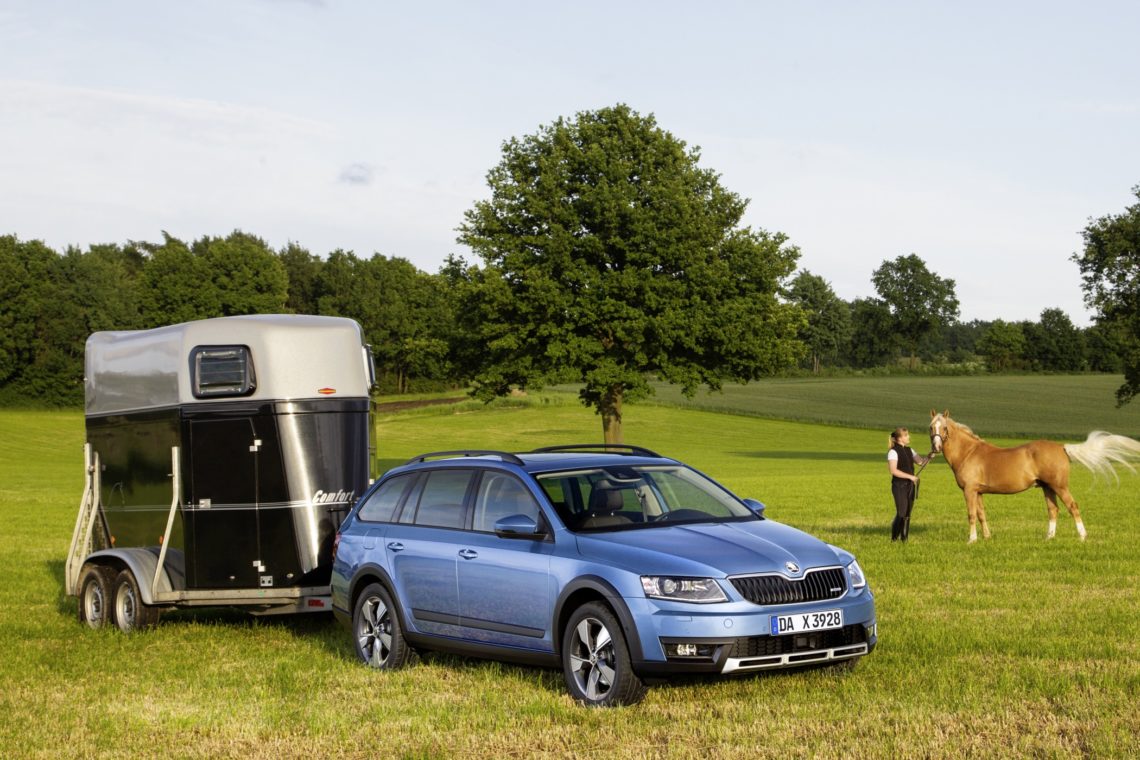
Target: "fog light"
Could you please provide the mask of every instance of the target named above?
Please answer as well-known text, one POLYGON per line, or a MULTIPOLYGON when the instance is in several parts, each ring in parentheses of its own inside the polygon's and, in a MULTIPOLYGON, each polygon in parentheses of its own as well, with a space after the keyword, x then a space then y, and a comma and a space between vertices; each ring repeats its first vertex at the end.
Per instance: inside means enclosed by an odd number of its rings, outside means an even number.
POLYGON ((713 658, 716 650, 716 646, 712 644, 680 643, 669 643, 664 646, 667 658, 709 659, 713 658))

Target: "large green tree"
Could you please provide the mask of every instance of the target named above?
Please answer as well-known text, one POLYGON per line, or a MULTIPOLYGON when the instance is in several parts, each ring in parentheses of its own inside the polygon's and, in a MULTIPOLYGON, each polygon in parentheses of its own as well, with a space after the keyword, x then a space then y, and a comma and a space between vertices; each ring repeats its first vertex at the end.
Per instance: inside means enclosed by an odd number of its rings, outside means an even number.
POLYGON ((1140 393, 1140 184, 1132 189, 1138 202, 1126 208, 1124 212, 1091 220, 1083 231, 1084 251, 1072 257, 1080 269, 1086 304, 1097 312, 1097 323, 1114 326, 1124 344, 1122 360, 1125 382, 1116 392, 1118 404, 1123 405, 1140 393))
POLYGON ((909 351, 911 369, 916 368, 918 347, 922 340, 957 319, 959 312, 959 303, 955 293, 955 280, 941 277, 929 270, 923 260, 913 253, 884 263, 872 274, 872 281, 880 297, 889 307, 892 318, 892 328, 909 351))
POLYGON ((788 298, 805 312, 807 321, 800 333, 801 338, 809 348, 813 374, 819 374, 823 358, 835 359, 840 349, 850 340, 852 328, 850 306, 838 297, 825 279, 805 270, 796 276, 788 290, 788 298))
POLYGON ((470 247, 485 264, 469 271, 461 323, 469 327, 478 350, 472 372, 477 396, 487 399, 507 393, 515 386, 532 387, 571 379, 581 386, 580 399, 600 413, 606 442, 621 442, 622 402, 650 394, 649 374, 680 385, 690 395, 703 384, 715 389, 727 378, 745 381, 788 366, 803 353, 795 335, 803 320, 800 310, 776 297, 795 267, 799 252, 783 236, 739 226, 747 201, 721 186, 718 174, 699 165, 700 153, 658 126, 655 119, 619 104, 540 127, 535 134, 505 141, 500 162, 487 175, 492 196, 467 211, 457 241, 470 247))

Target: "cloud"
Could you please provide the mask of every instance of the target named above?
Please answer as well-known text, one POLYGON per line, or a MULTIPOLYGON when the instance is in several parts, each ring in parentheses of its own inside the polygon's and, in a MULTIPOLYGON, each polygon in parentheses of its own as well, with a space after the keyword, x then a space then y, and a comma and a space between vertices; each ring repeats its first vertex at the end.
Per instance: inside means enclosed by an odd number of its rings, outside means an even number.
POLYGON ((375 172, 372 166, 365 163, 357 162, 344 167, 341 171, 338 181, 343 184, 367 186, 371 184, 373 180, 375 172))

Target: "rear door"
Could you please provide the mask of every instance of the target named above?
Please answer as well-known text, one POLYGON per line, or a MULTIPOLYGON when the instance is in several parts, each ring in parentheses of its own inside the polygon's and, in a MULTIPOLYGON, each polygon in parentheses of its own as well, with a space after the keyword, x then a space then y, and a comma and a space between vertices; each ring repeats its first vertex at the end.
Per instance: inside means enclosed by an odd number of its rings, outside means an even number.
POLYGON ((459 604, 456 573, 457 558, 465 532, 466 506, 475 471, 465 468, 441 468, 424 472, 402 508, 398 522, 389 525, 383 541, 399 596, 411 624, 421 633, 455 637, 459 635, 459 604))

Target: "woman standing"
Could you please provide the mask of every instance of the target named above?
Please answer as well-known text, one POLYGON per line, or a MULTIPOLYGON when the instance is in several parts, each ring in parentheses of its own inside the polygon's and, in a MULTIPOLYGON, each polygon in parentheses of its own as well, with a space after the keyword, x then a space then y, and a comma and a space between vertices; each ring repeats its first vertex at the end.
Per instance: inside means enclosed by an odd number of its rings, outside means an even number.
POLYGON ((888 467, 892 478, 891 487, 896 509, 896 516, 892 524, 892 540, 908 540, 910 517, 916 495, 918 479, 914 470, 915 462, 924 467, 933 457, 934 451, 926 457, 919 456, 910 446, 910 436, 907 427, 898 427, 890 434, 890 449, 887 454, 888 467))

